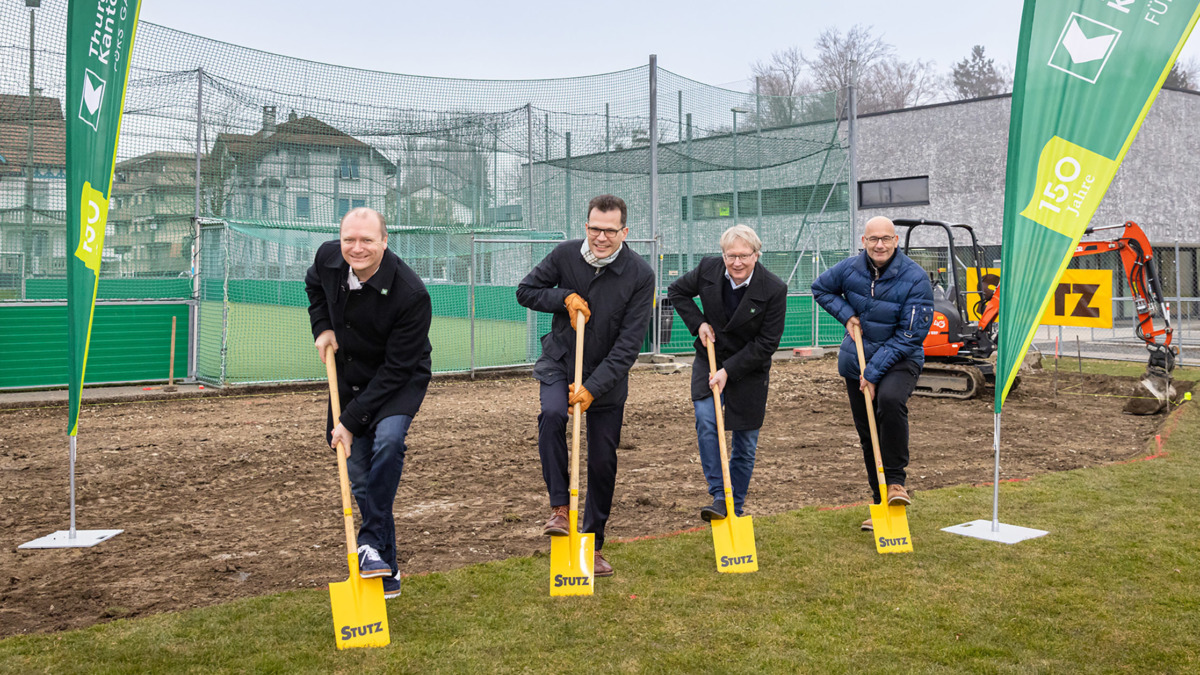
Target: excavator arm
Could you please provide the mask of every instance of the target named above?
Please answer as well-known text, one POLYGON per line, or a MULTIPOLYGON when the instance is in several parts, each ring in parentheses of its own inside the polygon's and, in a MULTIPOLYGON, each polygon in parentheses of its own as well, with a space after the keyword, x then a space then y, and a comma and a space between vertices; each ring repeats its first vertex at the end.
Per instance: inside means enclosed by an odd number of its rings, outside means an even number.
POLYGON ((1112 251, 1119 253, 1138 317, 1135 333, 1145 344, 1149 352, 1149 360, 1141 383, 1153 398, 1140 397, 1131 398, 1125 408, 1126 412, 1137 414, 1153 414, 1165 409, 1171 393, 1171 373, 1174 369, 1177 348, 1171 346, 1173 331, 1170 320, 1170 308, 1163 295, 1158 270, 1153 258, 1153 250, 1142 228, 1130 220, 1121 225, 1102 227, 1089 227, 1084 235, 1099 231, 1119 228, 1123 229, 1122 236, 1108 241, 1080 242, 1074 253, 1074 258, 1112 251))

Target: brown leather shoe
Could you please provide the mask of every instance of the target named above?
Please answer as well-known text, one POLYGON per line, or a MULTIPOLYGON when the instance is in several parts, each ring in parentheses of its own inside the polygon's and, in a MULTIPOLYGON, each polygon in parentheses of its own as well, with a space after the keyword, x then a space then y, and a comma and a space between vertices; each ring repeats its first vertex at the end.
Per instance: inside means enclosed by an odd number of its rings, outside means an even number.
POLYGON ((905 505, 906 506, 911 504, 910 498, 904 486, 897 484, 889 484, 887 491, 887 502, 889 506, 905 505))
POLYGON ((608 577, 613 576, 614 572, 613 568, 604 558, 600 551, 596 551, 594 555, 594 568, 593 572, 595 577, 608 577))
POLYGON ((552 536, 569 536, 568 524, 569 508, 567 505, 553 507, 552 515, 545 524, 543 531, 543 535, 552 536))
POLYGON ((873 524, 872 519, 868 519, 863 521, 860 528, 863 531, 873 531, 873 524))

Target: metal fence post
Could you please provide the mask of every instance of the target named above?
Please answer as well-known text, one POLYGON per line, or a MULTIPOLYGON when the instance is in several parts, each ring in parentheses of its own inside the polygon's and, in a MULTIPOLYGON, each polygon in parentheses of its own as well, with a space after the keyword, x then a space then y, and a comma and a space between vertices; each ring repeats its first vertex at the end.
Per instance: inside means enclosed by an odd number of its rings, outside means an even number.
POLYGON ((191 249, 191 302, 189 308, 189 338, 188 379, 195 380, 198 375, 199 324, 200 306, 200 270, 199 261, 201 238, 200 218, 201 214, 202 159, 203 151, 203 68, 197 68, 196 130, 195 143, 195 175, 193 237, 191 249))
POLYGON ((1175 311, 1175 317, 1179 334, 1178 339, 1179 358, 1182 360, 1183 354, 1183 330, 1185 321, 1183 319, 1184 314, 1183 309, 1180 263, 1180 227, 1177 223, 1173 229, 1175 232, 1174 243, 1175 259, 1174 257, 1175 273, 1176 296, 1175 311))
POLYGON ((856 88, 852 82, 847 88, 848 122, 847 126, 848 154, 849 169, 848 174, 848 196, 850 216, 848 250, 852 255, 855 251, 857 223, 857 165, 856 161, 857 123, 857 103, 856 88))
POLYGON ((220 356, 220 377, 219 386, 224 387, 227 383, 227 364, 229 309, 229 260, 230 256, 229 245, 228 224, 223 222, 220 230, 223 270, 222 303, 221 341, 220 356))
MULTIPOLYGON (((658 241, 658 130, 657 107, 657 57, 652 53, 649 58, 649 98, 650 178, 649 187, 651 239, 658 241)), ((652 348, 655 354, 660 351, 660 313, 659 309, 660 275, 660 264, 657 258, 658 250, 657 244, 653 247, 655 258, 652 262, 654 273, 654 285, 652 327, 652 348)))
POLYGON ((760 83, 761 78, 756 76, 755 81, 756 113, 756 160, 757 164, 756 169, 757 193, 756 197, 757 205, 757 228, 761 233, 762 229, 763 206, 762 203, 762 179, 761 175, 762 167, 762 152, 761 139, 762 123, 761 106, 760 83))
POLYGON ((476 272, 476 252, 475 235, 471 236, 471 257, 469 269, 468 290, 468 304, 469 320, 470 342, 470 376, 473 381, 475 377, 475 365, 476 361, 475 356, 476 351, 475 346, 475 294, 476 272))

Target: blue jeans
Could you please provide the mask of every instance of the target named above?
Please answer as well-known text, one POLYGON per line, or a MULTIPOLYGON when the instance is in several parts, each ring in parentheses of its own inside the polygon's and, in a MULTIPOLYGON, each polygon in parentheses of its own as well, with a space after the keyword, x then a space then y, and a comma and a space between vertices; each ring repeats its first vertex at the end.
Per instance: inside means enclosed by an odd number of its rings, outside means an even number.
MULTIPOLYGON (((694 402, 697 435, 701 461, 708 487, 709 494, 716 498, 724 495, 724 484, 720 461, 720 453, 713 398, 711 396, 694 402)), ((740 517, 753 471, 759 430, 746 431, 733 431, 730 451, 729 466, 735 512, 740 517)))
POLYGON ((400 480, 407 448, 405 439, 413 417, 405 415, 384 417, 374 428, 363 435, 355 437, 347 464, 352 493, 358 505, 362 520, 357 539, 359 545, 370 545, 378 551, 382 559, 391 566, 393 576, 397 571, 393 504, 400 480))

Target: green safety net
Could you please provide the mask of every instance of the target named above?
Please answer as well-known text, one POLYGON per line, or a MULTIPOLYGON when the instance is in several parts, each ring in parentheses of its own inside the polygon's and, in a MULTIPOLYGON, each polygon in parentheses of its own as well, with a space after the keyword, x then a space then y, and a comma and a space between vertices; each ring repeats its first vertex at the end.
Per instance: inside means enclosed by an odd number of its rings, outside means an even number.
MULTIPOLYGON (((657 238, 658 244, 630 244, 656 266, 661 295, 672 280, 718 249, 719 235, 736 221, 754 227, 764 242, 763 263, 790 283, 796 305, 784 341, 798 345, 824 341, 820 314, 805 296, 814 275, 841 259, 851 247, 846 142, 834 93, 779 98, 707 85, 650 65, 590 76, 537 80, 478 80, 427 77, 354 69, 258 51, 143 22, 133 49, 99 289, 99 299, 196 301, 199 359, 206 343, 230 353, 244 336, 229 334, 229 308, 213 317, 214 288, 247 282, 285 284, 274 291, 221 290, 222 303, 240 297, 263 312, 297 308, 305 299, 295 292, 319 242, 336 237, 336 224, 347 210, 365 205, 383 213, 390 231, 389 245, 450 303, 442 316, 469 319, 461 307, 473 293, 477 318, 486 300, 504 305, 490 314, 512 322, 514 349, 468 363, 460 359, 440 364, 444 369, 526 362, 536 355, 536 320, 508 306, 503 296, 553 244, 478 243, 474 239, 558 240, 582 237, 588 199, 604 192, 619 195, 629 204, 630 240, 657 238), (651 174, 651 76, 656 75, 657 173, 651 174), (658 191, 657 223, 650 218, 652 182, 658 191)), ((64 154, 62 144, 66 2, 50 0, 34 11, 34 97, 29 96, 29 10, 16 3, 0 4, 0 183, 0 302, 65 299, 64 154)), ((691 349, 676 320, 673 336, 662 325, 658 343, 664 349, 691 349)), ((292 379, 269 371, 246 374, 245 381, 292 379)))

